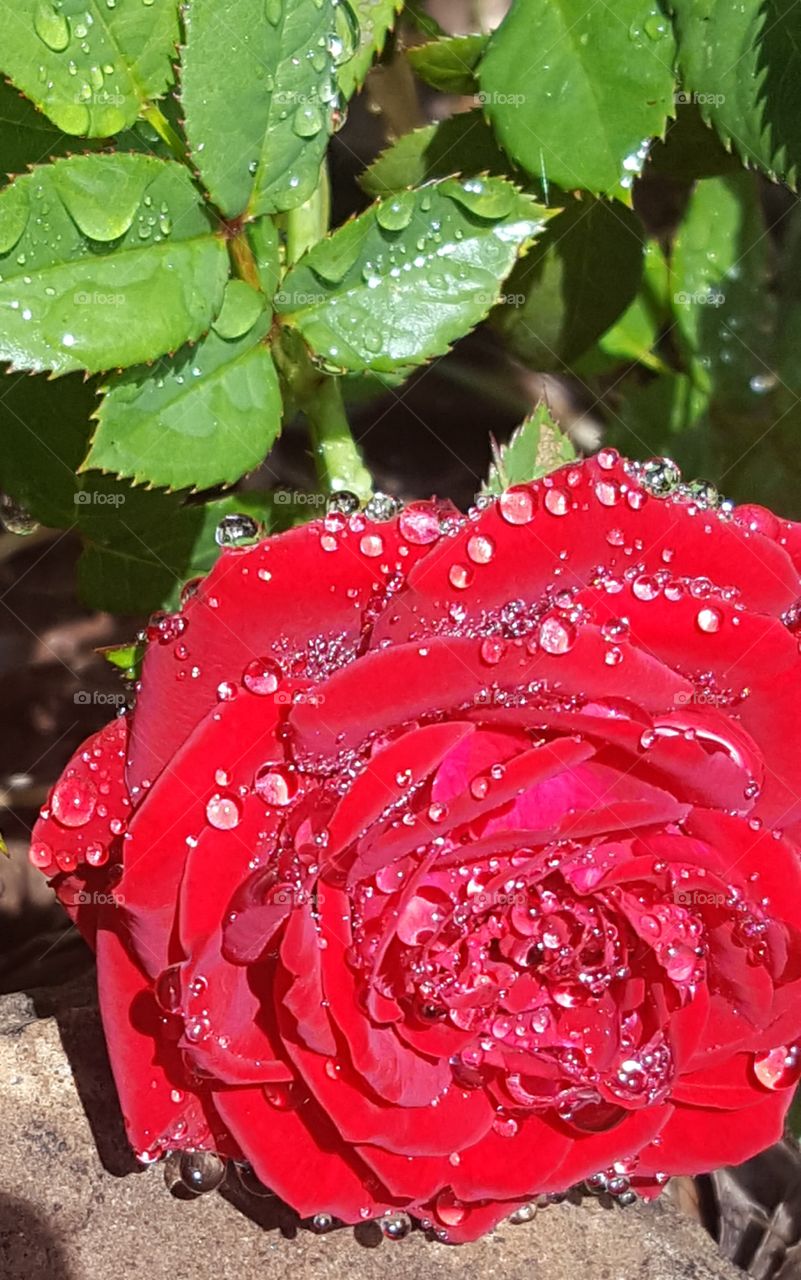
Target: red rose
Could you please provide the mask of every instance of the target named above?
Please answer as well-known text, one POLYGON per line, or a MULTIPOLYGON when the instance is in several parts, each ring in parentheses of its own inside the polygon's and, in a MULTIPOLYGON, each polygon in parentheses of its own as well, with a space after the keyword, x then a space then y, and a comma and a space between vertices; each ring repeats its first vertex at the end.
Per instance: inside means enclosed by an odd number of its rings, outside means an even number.
POLYGON ((131 1143, 149 1160, 170 1149, 208 1148, 251 1163, 260 1179, 304 1215, 323 1212, 350 1222, 405 1208, 453 1241, 474 1238, 535 1193, 558 1191, 611 1167, 612 1188, 653 1190, 664 1178, 741 1160, 778 1138, 796 1077, 801 1019, 801 657, 797 637, 801 530, 760 508, 718 509, 708 494, 681 487, 669 463, 633 467, 607 451, 462 516, 442 505, 415 503, 386 524, 340 515, 225 554, 176 615, 153 621, 136 710, 93 737, 67 767, 37 825, 32 853, 97 949, 101 1010, 131 1143))

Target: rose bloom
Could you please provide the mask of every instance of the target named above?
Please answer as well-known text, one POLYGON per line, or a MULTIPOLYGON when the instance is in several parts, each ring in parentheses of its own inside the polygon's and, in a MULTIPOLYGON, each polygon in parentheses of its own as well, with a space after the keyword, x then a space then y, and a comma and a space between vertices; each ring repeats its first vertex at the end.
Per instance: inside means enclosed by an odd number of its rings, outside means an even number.
POLYGON ((801 656, 799 652, 801 529, 758 507, 722 507, 707 486, 685 486, 664 459, 636 466, 607 451, 460 514, 444 503, 413 503, 389 521, 343 511, 256 544, 226 548, 209 576, 186 589, 180 613, 153 618, 136 706, 90 739, 67 766, 37 824, 31 853, 96 951, 101 1011, 129 1139, 146 1163, 169 1151, 210 1151, 243 1163, 302 1216, 324 1214, 349 1223, 406 1211, 447 1241, 471 1240, 532 1199, 587 1179, 620 1195, 654 1194, 667 1178, 740 1161, 779 1138, 798 1074, 801 1027, 801 656))

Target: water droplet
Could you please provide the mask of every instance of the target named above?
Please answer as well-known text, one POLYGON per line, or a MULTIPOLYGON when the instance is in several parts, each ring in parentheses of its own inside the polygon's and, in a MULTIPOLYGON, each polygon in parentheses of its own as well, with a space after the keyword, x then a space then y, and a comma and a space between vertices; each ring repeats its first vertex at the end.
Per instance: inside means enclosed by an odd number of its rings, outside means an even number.
POLYGON ((772 1050, 757 1053, 754 1058, 754 1073, 757 1079, 764 1087, 772 1090, 781 1089, 795 1084, 801 1076, 801 1045, 794 1043, 793 1044, 780 1046, 772 1050))
POLYGON ((35 532, 41 526, 27 510, 8 495, 4 494, 0 496, 0 520, 7 531, 18 536, 28 536, 35 532))
POLYGON ((698 611, 696 618, 696 624, 701 631, 707 634, 714 634, 719 630, 722 622, 722 613, 717 609, 713 607, 706 607, 698 611))
POLYGON ((447 184, 446 191, 449 197, 475 215, 491 220, 497 220, 507 215, 512 209, 517 198, 516 190, 510 184, 491 178, 472 178, 459 182, 454 181, 447 184))
POLYGON ((408 227, 414 212, 416 196, 414 191, 400 193, 378 205, 376 212, 376 220, 383 229, 391 231, 398 231, 408 227))
POLYGON ((461 563, 457 563, 450 566, 448 577, 451 584, 455 589, 463 590, 470 586, 474 576, 473 571, 467 566, 461 563))
POLYGON ((186 1187, 197 1194, 207 1194, 217 1189, 224 1180, 226 1169, 224 1161, 214 1152, 197 1150, 195 1151, 186 1151, 181 1154, 179 1167, 181 1180, 186 1187))
POLYGON ((409 1234, 412 1228, 411 1220, 406 1214, 398 1211, 385 1214, 379 1220, 381 1231, 386 1238, 392 1240, 401 1240, 409 1234))
POLYGON ((539 628, 538 637, 541 647, 547 652, 553 655, 560 655, 570 651, 575 641, 576 632, 573 624, 555 616, 544 619, 539 628))
POLYGON ((240 822, 240 808, 238 800, 232 794, 215 793, 208 802, 206 806, 206 817, 211 826, 219 830, 233 830, 240 822))
POLYGON ((312 102, 303 104, 296 110, 293 120, 293 130, 299 137, 308 138, 316 136, 323 127, 324 122, 321 110, 317 104, 312 102))
POLYGON ((360 549, 362 553, 369 558, 376 558, 382 554, 384 547, 383 540, 380 535, 374 534, 364 534, 360 541, 360 549))
POLYGON ((270 24, 274 26, 279 25, 282 20, 283 14, 283 0, 265 0, 264 9, 265 17, 270 24))
POLYGON ((321 1212, 314 1215, 312 1219, 312 1227, 315 1232, 320 1233, 325 1233, 331 1230, 334 1225, 334 1220, 331 1214, 321 1212))
POLYGON ((666 497, 677 488, 681 479, 681 473, 676 464, 670 459, 657 457, 646 462, 641 468, 642 485, 655 497, 666 497))
POLYGON ((495 545, 493 541, 490 537, 478 534, 473 536, 468 540, 466 548, 467 554, 470 559, 474 563, 483 565, 489 563, 493 558, 495 550, 495 545))
POLYGON ((520 1225, 528 1223, 532 1221, 535 1215, 536 1207, 532 1202, 521 1206, 511 1214, 509 1215, 508 1222, 513 1225, 520 1225))
POLYGON ((405 540, 415 545, 426 545, 436 540, 441 535, 441 526, 439 517, 434 509, 427 504, 420 503, 407 505, 401 513, 399 519, 399 529, 402 536, 405 540))
POLYGON ((326 509, 329 514, 349 516, 359 511, 360 501, 357 495, 348 490, 338 490, 331 494, 326 505, 326 509))
POLYGON ((268 695, 274 693, 278 687, 282 674, 280 666, 274 661, 268 658, 258 658, 249 663, 243 674, 243 683, 248 690, 257 695, 268 695))
POLYGON ((90 821, 94 814, 98 798, 96 789, 91 780, 75 777, 65 776, 56 784, 51 795, 50 804, 52 815, 62 826, 72 828, 84 826, 90 821))
POLYGON ((70 32, 67 20, 63 14, 56 11, 53 4, 45 0, 39 0, 34 13, 34 28, 38 36, 48 48, 55 52, 61 52, 68 47, 70 40, 70 32))
POLYGON ((370 499, 365 508, 364 514, 368 519, 378 522, 384 522, 393 519, 397 513, 399 504, 396 499, 382 492, 376 492, 370 499))
POLYGON ((506 490, 500 497, 499 502, 500 515, 508 523, 514 525, 527 524, 533 519, 536 507, 536 498, 532 491, 524 487, 517 487, 506 490))
POLYGON ((270 806, 282 808, 288 806, 294 799, 298 789, 298 782, 295 772, 286 766, 266 765, 257 772, 254 782, 255 789, 265 803, 270 806))
POLYGON ((258 542, 260 533, 258 523, 248 515, 236 513, 225 516, 219 523, 215 531, 215 540, 218 546, 225 548, 248 546, 258 542))
POLYGON ((559 488, 549 488, 546 492, 544 500, 544 505, 546 509, 551 515, 558 516, 564 516, 568 513, 570 506, 570 500, 566 491, 559 488))

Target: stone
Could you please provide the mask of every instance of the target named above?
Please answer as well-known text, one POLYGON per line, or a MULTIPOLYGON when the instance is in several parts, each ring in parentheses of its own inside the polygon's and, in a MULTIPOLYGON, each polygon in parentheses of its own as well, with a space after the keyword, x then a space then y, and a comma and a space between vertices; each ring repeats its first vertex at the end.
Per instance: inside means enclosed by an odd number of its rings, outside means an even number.
POLYGON ((356 1280, 395 1280, 399 1266, 408 1280, 456 1277, 473 1280, 573 1280, 733 1280, 743 1274, 719 1256, 715 1244, 702 1228, 668 1202, 607 1209, 595 1200, 558 1204, 537 1211, 529 1224, 505 1224, 477 1244, 454 1247, 429 1241, 420 1230, 397 1242, 385 1240, 373 1223, 317 1235, 302 1227, 294 1215, 274 1198, 253 1196, 231 1169, 219 1191, 197 1198, 178 1186, 168 1191, 162 1167, 138 1167, 126 1143, 89 976, 64 988, 0 998, 0 1275, 5 1280, 107 1280, 111 1276, 164 1280, 280 1280, 289 1275, 307 1280, 335 1280, 348 1273, 356 1280))

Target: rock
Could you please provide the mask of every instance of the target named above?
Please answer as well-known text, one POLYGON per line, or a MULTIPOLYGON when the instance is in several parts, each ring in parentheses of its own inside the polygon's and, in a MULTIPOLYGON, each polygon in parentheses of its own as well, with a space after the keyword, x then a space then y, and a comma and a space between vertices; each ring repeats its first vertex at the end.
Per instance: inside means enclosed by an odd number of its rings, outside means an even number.
POLYGON ((162 1168, 140 1169, 127 1148, 92 991, 85 981, 60 990, 0 998, 0 1275, 5 1280, 107 1280, 107 1276, 140 1276, 157 1280, 277 1280, 290 1274, 315 1280, 334 1280, 348 1272, 357 1280, 393 1280, 400 1266, 408 1280, 450 1276, 475 1280, 558 1280, 734 1280, 744 1274, 722 1259, 704 1230, 668 1203, 609 1210, 593 1200, 549 1206, 524 1225, 504 1225, 480 1242, 455 1248, 430 1242, 417 1230, 400 1242, 384 1241, 372 1223, 319 1236, 301 1227, 294 1216, 275 1199, 251 1196, 231 1170, 219 1193, 182 1199, 167 1189, 162 1168))

